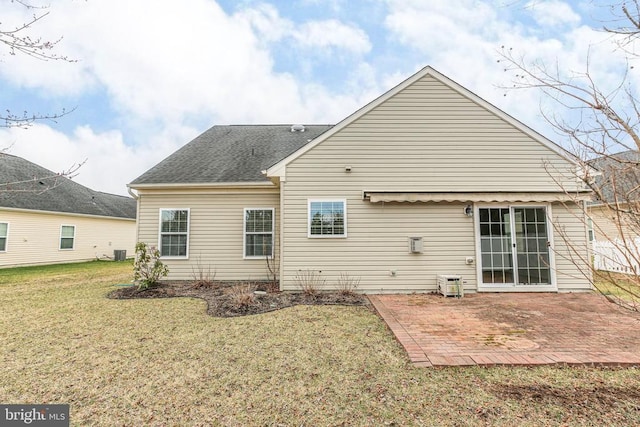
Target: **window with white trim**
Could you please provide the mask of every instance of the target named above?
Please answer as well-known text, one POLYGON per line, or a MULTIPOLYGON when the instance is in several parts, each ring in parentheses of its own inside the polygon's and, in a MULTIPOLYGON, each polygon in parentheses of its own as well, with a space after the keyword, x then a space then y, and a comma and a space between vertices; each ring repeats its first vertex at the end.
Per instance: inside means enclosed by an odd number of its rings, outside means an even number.
POLYGON ((62 225, 60 235, 60 241, 59 250, 73 250, 75 241, 75 225, 62 225))
POLYGON ((269 257, 273 256, 274 216, 274 208, 244 208, 244 257, 247 258, 269 257))
POLYGON ((190 214, 189 209, 160 209, 160 231, 159 244, 161 257, 173 257, 184 258, 188 257, 189 226, 190 214))
POLYGON ((9 224, 5 222, 0 222, 0 252, 6 252, 7 249, 8 231, 9 224))
POLYGON ((337 238, 346 237, 347 233, 346 212, 346 200, 308 200, 308 237, 314 237, 337 238))

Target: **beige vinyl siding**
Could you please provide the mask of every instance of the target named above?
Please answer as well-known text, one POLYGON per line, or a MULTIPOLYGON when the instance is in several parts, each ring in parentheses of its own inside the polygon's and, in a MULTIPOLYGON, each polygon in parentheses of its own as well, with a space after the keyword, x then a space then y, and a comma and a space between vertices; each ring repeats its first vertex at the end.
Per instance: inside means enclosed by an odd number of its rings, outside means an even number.
MULTIPOLYGON (((474 219, 464 216, 465 203, 399 203, 373 204, 362 200, 363 191, 423 192, 562 192, 556 181, 562 182, 566 189, 577 189, 572 163, 511 124, 430 76, 425 76, 357 119, 289 163, 281 192, 284 212, 282 286, 289 291, 296 288, 295 277, 298 270, 315 269, 332 285, 342 271, 361 278, 360 290, 373 292, 388 291, 427 291, 435 289, 436 274, 462 274, 467 290, 477 287, 475 266, 464 263, 467 256, 475 257, 474 219), (307 200, 317 198, 348 199, 348 239, 309 239, 306 234, 307 200), (423 236, 424 254, 409 254, 407 239, 411 236, 423 236)), ((585 287, 584 282, 574 282, 559 275, 558 288, 585 287)), ((584 227, 565 217, 571 226, 584 227)))
POLYGON ((455 203, 417 203, 413 204, 397 203, 372 204, 361 199, 358 194, 339 194, 347 197, 348 238, 313 239, 307 237, 307 209, 306 198, 289 199, 287 205, 283 252, 284 265, 283 276, 283 290, 300 290, 296 278, 300 271, 312 270, 324 279, 328 288, 336 287, 341 273, 360 281, 358 290, 365 292, 435 291, 437 274, 461 274, 467 289, 476 289, 475 266, 465 264, 466 256, 475 257, 475 249, 473 219, 464 215, 465 204, 455 203), (409 237, 423 237, 423 252, 415 254, 409 251, 409 237))
MULTIPOLYGON (((312 270, 325 280, 328 288, 337 286, 341 274, 347 273, 350 277, 360 279, 359 290, 372 293, 391 292, 428 292, 436 290, 436 278, 438 274, 457 274, 463 277, 466 292, 477 290, 476 265, 480 258, 476 251, 474 225, 477 218, 464 215, 465 203, 386 203, 374 204, 353 198, 348 200, 348 237, 344 239, 310 239, 306 237, 306 214, 303 200, 289 206, 297 206, 287 210, 287 225, 284 231, 283 259, 285 260, 282 277, 284 290, 299 290, 298 274, 302 271, 312 270), (423 237, 423 252, 418 254, 410 253, 408 237, 423 237), (467 257, 473 257, 474 264, 466 264, 467 257)), ((552 223, 548 229, 553 232, 553 248, 555 282, 559 292, 590 290, 590 272, 584 214, 578 205, 551 204, 552 223)))
POLYGON ((273 208, 275 212, 275 229, 274 237, 277 243, 279 223, 279 195, 276 188, 243 190, 239 189, 220 189, 216 190, 198 189, 155 190, 147 189, 139 191, 139 220, 138 239, 151 245, 159 246, 159 217, 160 209, 190 209, 190 223, 188 249, 189 257, 184 259, 162 259, 169 269, 168 280, 192 280, 200 271, 219 280, 263 280, 269 278, 265 259, 245 259, 243 244, 244 208, 273 208))
POLYGON ((6 252, 0 252, 0 267, 4 267, 71 262, 90 260, 98 258, 105 259, 114 255, 114 250, 127 250, 127 256, 134 256, 136 222, 131 219, 116 219, 54 213, 36 212, 0 209, 0 222, 9 222, 9 229, 6 252), (60 234, 62 225, 75 225, 74 249, 70 250, 60 250, 60 234))
POLYGON ((564 182, 568 189, 575 189, 574 166, 559 155, 505 121, 430 76, 426 76, 362 116, 288 165, 286 179, 295 179, 296 183, 312 185, 320 179, 325 183, 340 183, 362 187, 365 183, 370 191, 558 191, 558 186, 555 181, 564 182), (348 177, 343 173, 346 165, 352 166, 352 172, 348 177))
POLYGON ((555 269, 559 292, 582 291, 591 290, 591 265, 587 231, 586 227, 587 217, 582 207, 574 204, 567 204, 557 203, 552 205, 552 219, 554 243, 555 269))

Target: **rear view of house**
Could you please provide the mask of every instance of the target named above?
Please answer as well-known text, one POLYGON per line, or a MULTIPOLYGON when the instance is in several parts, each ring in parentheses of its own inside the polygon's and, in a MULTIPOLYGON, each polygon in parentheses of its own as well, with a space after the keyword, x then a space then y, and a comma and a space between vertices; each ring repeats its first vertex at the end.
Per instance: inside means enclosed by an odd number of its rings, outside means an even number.
POLYGON ((134 199, 95 191, 19 157, 0 153, 0 267, 46 264, 113 258, 116 253, 132 255, 135 246, 136 220, 136 204, 134 199))
POLYGON ((439 279, 460 277, 466 291, 577 291, 590 289, 586 221, 582 202, 575 203, 575 196, 589 193, 576 175, 577 164, 564 150, 428 66, 334 126, 321 125, 215 126, 129 184, 139 195, 139 239, 159 247, 173 279, 191 279, 199 266, 208 266, 220 280, 267 279, 267 259, 274 258, 282 290, 297 290, 302 276, 313 274, 330 288, 346 277, 358 280, 361 292, 435 292, 439 279))

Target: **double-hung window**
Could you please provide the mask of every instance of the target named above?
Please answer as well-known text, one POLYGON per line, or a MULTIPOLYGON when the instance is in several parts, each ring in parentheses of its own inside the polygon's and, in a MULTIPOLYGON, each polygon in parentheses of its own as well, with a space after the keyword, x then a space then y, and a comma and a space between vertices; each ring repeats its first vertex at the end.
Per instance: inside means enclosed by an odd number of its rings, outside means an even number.
POLYGON ((7 248, 8 232, 8 223, 4 222, 0 222, 0 252, 6 252, 7 248))
POLYGON ((341 238, 347 236, 346 207, 346 200, 308 200, 308 237, 341 238))
POLYGON ((173 257, 184 258, 188 257, 188 250, 190 213, 189 209, 160 209, 160 255, 163 257, 173 257))
POLYGON ((75 225, 62 225, 60 235, 60 243, 59 248, 62 250, 74 250, 75 232, 75 225))
POLYGON ((244 208, 244 257, 247 258, 269 257, 273 256, 274 226, 274 208, 244 208))

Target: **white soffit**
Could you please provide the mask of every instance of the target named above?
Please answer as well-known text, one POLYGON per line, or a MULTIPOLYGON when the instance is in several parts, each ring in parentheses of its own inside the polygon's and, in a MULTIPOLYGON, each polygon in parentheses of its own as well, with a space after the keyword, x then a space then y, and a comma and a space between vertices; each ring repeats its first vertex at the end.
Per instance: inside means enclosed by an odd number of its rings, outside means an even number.
POLYGON ((589 198, 589 194, 581 193, 574 194, 560 193, 459 193, 433 192, 372 192, 364 191, 364 198, 372 203, 391 202, 407 202, 411 203, 420 202, 472 202, 476 203, 481 202, 568 202, 578 200, 585 200, 589 198))

